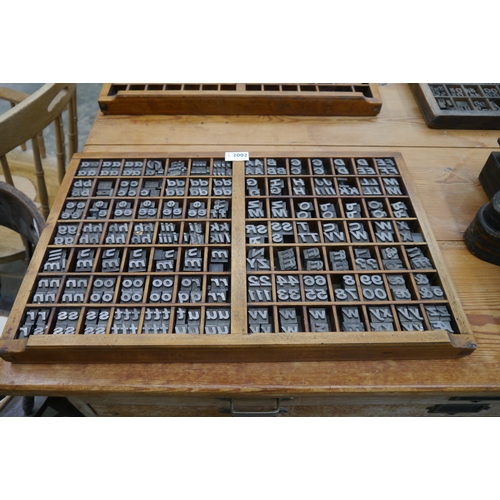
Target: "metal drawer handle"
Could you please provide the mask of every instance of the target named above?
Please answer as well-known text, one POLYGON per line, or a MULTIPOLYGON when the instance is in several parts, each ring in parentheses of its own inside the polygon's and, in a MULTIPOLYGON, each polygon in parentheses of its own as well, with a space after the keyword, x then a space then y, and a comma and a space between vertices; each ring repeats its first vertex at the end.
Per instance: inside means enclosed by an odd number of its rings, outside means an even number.
MULTIPOLYGON (((232 417, 276 417, 280 414, 289 412, 287 408, 281 408, 281 399, 276 397, 276 408, 268 411, 239 411, 235 409, 235 402, 231 397, 230 402, 230 408, 220 410, 225 412, 230 413, 232 417)), ((290 400, 292 398, 286 398, 286 400, 290 400)))

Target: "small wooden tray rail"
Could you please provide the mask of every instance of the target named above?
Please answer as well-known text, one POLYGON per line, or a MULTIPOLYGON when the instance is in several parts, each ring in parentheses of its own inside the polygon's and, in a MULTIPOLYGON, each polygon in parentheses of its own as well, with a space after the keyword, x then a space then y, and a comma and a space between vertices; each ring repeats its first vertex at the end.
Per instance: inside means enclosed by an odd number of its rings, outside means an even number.
POLYGON ((381 111, 382 101, 376 84, 359 83, 335 84, 293 84, 227 83, 215 83, 207 84, 195 83, 137 84, 125 83, 123 84, 104 84, 98 100, 101 111, 105 114, 118 115, 183 115, 187 114, 202 115, 274 115, 319 116, 375 116, 381 111))
POLYGON ((500 129, 500 84, 496 83, 484 84, 472 83, 468 84, 450 83, 411 83, 409 85, 425 120, 429 128, 448 129, 468 129, 472 130, 491 129, 500 129))
POLYGON ((7 361, 25 363, 292 361, 347 359, 434 359, 464 356, 474 351, 475 341, 423 210, 416 196, 400 153, 348 153, 322 152, 317 156, 294 152, 293 156, 276 153, 249 162, 234 162, 228 173, 217 171, 224 155, 186 157, 152 154, 77 154, 73 158, 0 341, 0 356, 7 361), (114 279, 112 295, 104 304, 92 298, 97 283, 109 278, 114 279), (225 278, 229 285, 220 303, 208 299, 212 278, 225 278), (172 283, 170 298, 151 301, 155 280, 169 278, 172 283), (48 301, 34 302, 41 280, 61 280, 48 301), (229 333, 209 327, 209 317, 220 310, 230 313, 229 333), (136 301, 124 303, 122 294, 126 283, 143 279, 143 290, 136 301), (179 298, 185 279, 199 279, 201 291, 197 300, 179 298), (443 292, 440 297, 424 298, 419 289, 419 275, 423 274, 443 292), (177 257, 170 270, 157 270, 156 250, 172 250, 177 257), (179 235, 178 243, 159 242, 162 223, 173 223, 179 235), (440 323, 448 329, 434 329, 428 307, 448 311, 450 319, 440 323), (95 242, 79 242, 87 224, 102 225, 102 232, 95 242), (121 260, 113 272, 102 267, 108 249, 119 249, 121 260), (106 242, 111 225, 127 224, 125 239, 115 243, 106 242), (190 314, 199 319, 198 333, 185 333, 178 320, 190 314), (379 328, 373 319, 373 308, 386 309, 392 329, 379 328), (62 270, 47 267, 50 251, 63 252, 67 258, 62 270), (202 225, 203 243, 188 243, 183 234, 192 230, 194 222, 202 225), (95 250, 95 257, 86 270, 77 269, 80 250, 95 250), (200 270, 186 269, 186 257, 193 248, 200 249, 200 270), (147 222, 153 224, 151 242, 140 243, 133 240, 147 222), (400 268, 386 267, 383 251, 393 248, 401 262, 400 268), (376 269, 366 269, 357 259, 359 249, 369 250, 376 269), (184 196, 165 195, 171 179, 185 184, 184 196), (131 267, 131 259, 137 250, 145 251, 146 263, 142 271, 131 267), (389 282, 395 275, 404 281, 406 295, 398 298, 389 282), (104 311, 103 334, 96 334, 88 319, 104 311), (117 324, 131 309, 137 310, 137 320, 132 329, 117 324), (178 218, 164 218, 163 208, 171 200, 179 204, 178 218), (78 280, 85 280, 80 295, 70 300, 64 295, 78 280), (335 268, 331 252, 343 252, 348 268, 335 268), (416 268, 409 257, 416 247, 428 265, 416 268), (28 315, 45 318, 45 326, 38 331, 27 323, 28 315), (357 314, 361 328, 349 332, 345 315, 357 314), (295 297, 280 285, 284 277, 299 284, 295 297), (161 315, 155 328, 153 311, 168 311, 169 323, 161 329, 161 315), (191 203, 205 203, 206 215, 193 219, 191 203), (225 241, 212 237, 213 224, 226 225, 225 241), (213 252, 225 251, 229 258, 212 270, 213 252), (270 265, 259 268, 251 267, 252 249, 270 265), (137 181, 137 192, 123 194, 121 181, 137 181), (222 179, 231 184, 231 196, 214 191, 222 179), (152 202, 158 211, 150 218, 144 218, 144 201, 152 202), (141 190, 155 180, 161 191, 152 196, 141 190), (332 240, 324 225, 336 224, 340 240, 332 240), (349 297, 341 290, 345 275, 354 283, 349 297), (80 202, 83 210, 72 218, 61 215, 80 202), (213 208, 226 201, 230 211, 219 218, 213 208), (377 235, 379 222, 393 233, 393 239, 377 235), (381 286, 368 292, 364 284, 377 276, 381 286), (128 202, 133 215, 122 219, 121 202, 128 202), (291 252, 294 265, 287 269, 281 252, 291 252), (327 328, 312 326, 319 309, 327 328), (370 210, 373 200, 382 204, 384 216, 370 210), (94 219, 96 202, 104 202, 108 207, 94 219), (72 313, 77 318, 70 328, 60 321, 72 313), (186 170, 169 175, 168 169, 182 162, 186 170), (162 167, 157 173, 146 170, 150 159, 162 167), (251 318, 266 316, 266 326, 258 327, 251 318), (406 322, 411 309, 413 324, 421 320, 421 331, 406 322), (310 286, 311 280, 324 285, 320 295, 310 286), (198 172, 200 159, 209 167, 206 174, 198 172), (323 204, 335 207, 335 216, 326 214, 323 204), (270 286, 266 292, 252 286, 257 282, 270 286), (398 223, 404 222, 410 230, 404 235, 398 223), (84 180, 90 192, 77 191, 84 180), (360 231, 366 233, 366 241, 356 241, 360 231), (277 222, 281 230, 286 222, 290 231, 279 234, 277 222), (202 179, 207 191, 196 191, 202 179), (250 211, 260 203, 263 212, 250 211), (90 171, 81 166, 96 162, 90 171), (100 194, 104 181, 109 192, 100 194), (74 241, 63 239, 72 231, 74 241), (328 184, 334 192, 320 190, 328 184), (294 326, 288 322, 291 316, 297 319, 294 326), (407 214, 398 212, 403 203, 407 214), (308 260, 315 253, 315 263, 308 260))

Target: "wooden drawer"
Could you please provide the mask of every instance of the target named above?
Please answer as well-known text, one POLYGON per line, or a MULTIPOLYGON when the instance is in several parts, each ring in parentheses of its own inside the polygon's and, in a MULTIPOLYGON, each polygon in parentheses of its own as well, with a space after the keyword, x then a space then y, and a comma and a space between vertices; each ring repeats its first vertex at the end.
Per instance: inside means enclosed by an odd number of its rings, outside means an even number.
POLYGON ((87 399, 86 403, 97 416, 119 417, 117 416, 196 417, 240 416, 249 417, 265 416, 296 417, 372 417, 377 416, 392 417, 428 416, 432 417, 451 416, 500 416, 500 397, 482 399, 432 396, 424 397, 319 397, 287 396, 280 398, 260 397, 211 398, 189 397, 141 397, 111 396, 107 397, 87 399))
POLYGON ((258 84, 223 84, 219 83, 211 84, 188 83, 172 84, 104 84, 98 100, 101 111, 105 114, 136 115, 188 115, 288 115, 323 116, 375 116, 381 111, 382 101, 376 84, 258 84))
POLYGON ((0 344, 3 359, 29 363, 281 361, 304 361, 346 359, 435 359, 468 355, 477 347, 421 205, 416 197, 401 154, 320 153, 317 157, 310 152, 291 156, 281 153, 241 162, 224 162, 221 156, 192 155, 187 157, 129 154, 108 156, 77 154, 72 161, 11 314, 0 344))

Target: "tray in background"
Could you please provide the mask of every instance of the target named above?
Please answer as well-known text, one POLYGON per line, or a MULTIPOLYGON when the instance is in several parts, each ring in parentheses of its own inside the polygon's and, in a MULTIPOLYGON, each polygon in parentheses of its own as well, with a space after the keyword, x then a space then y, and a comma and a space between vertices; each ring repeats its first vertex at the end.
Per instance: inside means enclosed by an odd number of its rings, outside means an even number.
POLYGON ((500 129, 500 84, 496 83, 484 84, 473 83, 469 84, 447 83, 411 83, 409 85, 426 122, 430 128, 447 129, 500 129))
POLYGON ((376 84, 359 83, 335 84, 307 84, 213 83, 208 84, 192 83, 140 84, 122 83, 124 84, 109 83, 103 85, 98 101, 101 110, 104 114, 137 115, 181 115, 185 114, 204 115, 280 115, 325 116, 375 116, 381 111, 382 101, 376 84))

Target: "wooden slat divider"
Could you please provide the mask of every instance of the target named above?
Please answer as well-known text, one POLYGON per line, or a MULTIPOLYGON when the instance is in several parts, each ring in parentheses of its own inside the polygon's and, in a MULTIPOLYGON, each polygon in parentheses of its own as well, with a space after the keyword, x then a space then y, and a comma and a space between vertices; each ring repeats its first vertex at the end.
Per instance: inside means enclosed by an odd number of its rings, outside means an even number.
POLYGON ((233 215, 232 219, 231 236, 231 302, 232 306, 231 319, 231 332, 236 335, 248 333, 246 305, 247 300, 246 295, 246 247, 245 243, 246 239, 245 220, 246 210, 244 193, 246 192, 245 179, 245 166, 244 162, 233 162, 232 191, 232 205, 231 210, 233 215))

